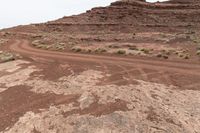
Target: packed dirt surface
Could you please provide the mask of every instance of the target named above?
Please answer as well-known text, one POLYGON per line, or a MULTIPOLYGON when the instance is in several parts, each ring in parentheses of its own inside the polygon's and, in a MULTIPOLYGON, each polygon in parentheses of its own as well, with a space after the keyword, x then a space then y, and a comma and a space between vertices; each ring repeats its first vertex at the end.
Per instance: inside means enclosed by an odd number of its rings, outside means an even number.
POLYGON ((156 3, 152 4, 139 0, 125 0, 112 3, 110 6, 96 8, 79 15, 67 17, 46 23, 21 26, 0 31, 0 133, 200 133, 200 39, 199 27, 200 9, 200 2, 197 0, 185 1, 187 0, 175 0, 162 3, 156 3))

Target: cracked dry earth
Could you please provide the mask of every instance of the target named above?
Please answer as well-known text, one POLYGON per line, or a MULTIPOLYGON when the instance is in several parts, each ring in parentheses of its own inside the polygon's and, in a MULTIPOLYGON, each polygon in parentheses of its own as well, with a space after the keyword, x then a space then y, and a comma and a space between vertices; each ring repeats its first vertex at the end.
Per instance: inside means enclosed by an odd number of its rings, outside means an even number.
POLYGON ((16 61, 0 64, 0 132, 3 133, 83 133, 151 133, 198 133, 200 130, 200 92, 197 90, 183 90, 179 89, 175 86, 156 83, 135 79, 135 82, 127 84, 121 85, 110 83, 104 84, 100 83, 111 75, 111 74, 100 69, 73 70, 70 64, 65 64, 65 69, 58 79, 49 79, 44 77, 44 75, 38 75, 38 72, 43 73, 42 67, 28 61, 20 60, 16 61))

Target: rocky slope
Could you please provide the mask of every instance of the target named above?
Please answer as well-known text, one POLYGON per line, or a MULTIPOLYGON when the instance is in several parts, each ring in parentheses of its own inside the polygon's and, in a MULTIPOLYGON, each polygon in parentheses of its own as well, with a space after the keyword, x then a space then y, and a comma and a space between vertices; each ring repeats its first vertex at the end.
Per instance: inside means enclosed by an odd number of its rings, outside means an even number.
POLYGON ((151 29, 158 29, 158 30, 162 29, 175 30, 175 28, 180 28, 195 29, 200 26, 200 0, 172 0, 167 2, 157 3, 148 3, 142 0, 123 0, 121 1, 113 2, 110 6, 106 7, 98 7, 88 11, 85 13, 78 15, 71 16, 62 18, 57 20, 42 24, 36 25, 37 29, 42 30, 60 31, 71 32, 71 31, 76 32, 89 31, 87 30, 94 31, 104 30, 107 31, 112 31, 129 32, 134 30, 138 31, 139 30, 146 30, 146 28, 151 29))
POLYGON ((71 28, 73 31, 88 30, 97 30, 101 29, 106 30, 125 32, 129 32, 137 29, 152 28, 164 28, 166 27, 172 30, 175 28, 190 28, 192 29, 200 26, 200 2, 197 0, 192 1, 180 0, 175 0, 167 2, 161 3, 147 3, 143 1, 135 0, 125 0, 123 1, 118 1, 113 3, 107 7, 102 7, 94 8, 90 10, 85 13, 75 16, 65 17, 61 19, 44 24, 45 26, 53 28, 55 30, 60 30, 67 31, 71 28))

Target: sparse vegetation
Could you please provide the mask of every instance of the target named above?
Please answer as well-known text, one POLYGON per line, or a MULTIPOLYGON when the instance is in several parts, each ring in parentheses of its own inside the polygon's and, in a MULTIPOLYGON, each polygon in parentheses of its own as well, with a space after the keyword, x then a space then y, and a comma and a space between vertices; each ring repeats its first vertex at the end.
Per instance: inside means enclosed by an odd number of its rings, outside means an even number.
POLYGON ((90 53, 93 51, 90 49, 88 49, 87 52, 90 53))
POLYGON ((178 56, 181 58, 185 59, 189 59, 190 58, 190 54, 188 53, 180 53, 178 56))
POLYGON ((0 39, 0 46, 8 41, 9 40, 4 39, 0 39))
POLYGON ((6 52, 0 51, 0 62, 5 62, 12 61, 16 59, 16 56, 14 54, 6 52))
POLYGON ((178 51, 175 51, 174 54, 175 54, 179 57, 184 59, 188 59, 192 56, 188 53, 190 51, 188 50, 182 49, 178 51))
POLYGON ((95 50, 95 53, 102 53, 107 52, 107 50, 103 48, 99 48, 95 50))
POLYGON ((196 55, 200 56, 200 51, 199 49, 196 53, 196 55))
POLYGON ((197 35, 195 34, 190 37, 190 39, 194 42, 192 43, 200 44, 200 37, 197 35))
POLYGON ((107 47, 112 48, 121 48, 119 46, 115 45, 110 45, 107 47))
POLYGON ((169 56, 170 54, 171 56, 171 51, 169 50, 164 49, 163 48, 162 53, 169 56))
POLYGON ((161 58, 168 59, 169 57, 167 54, 159 52, 156 56, 156 57, 161 58))
POLYGON ((57 43, 52 45, 48 48, 50 49, 55 50, 64 50, 65 48, 65 44, 61 43, 57 43))
POLYGON ((168 55, 164 55, 162 56, 164 59, 168 59, 169 58, 168 55))
POLYGON ((182 58, 184 55, 181 53, 179 53, 178 56, 182 58))
POLYGON ((131 46, 130 45, 129 50, 137 50, 139 49, 135 46, 131 46))
POLYGON ((150 50, 145 48, 143 48, 139 50, 146 54, 149 54, 150 52, 150 50))
POLYGON ((82 49, 78 47, 74 47, 73 49, 72 47, 72 51, 77 52, 81 52, 82 50, 82 49))
POLYGON ((119 50, 118 49, 117 54, 121 54, 122 55, 126 54, 126 51, 124 50, 119 50))
POLYGON ((38 39, 43 37, 44 36, 39 34, 35 34, 31 36, 33 39, 38 39))
POLYGON ((65 48, 65 44, 63 43, 47 44, 39 40, 36 40, 32 42, 32 45, 37 48, 49 50, 64 50, 65 48))
POLYGON ((162 53, 158 53, 156 56, 160 58, 162 57, 162 53))
POLYGON ((189 53, 188 55, 187 53, 186 56, 185 54, 183 58, 185 59, 189 59, 190 57, 189 53))

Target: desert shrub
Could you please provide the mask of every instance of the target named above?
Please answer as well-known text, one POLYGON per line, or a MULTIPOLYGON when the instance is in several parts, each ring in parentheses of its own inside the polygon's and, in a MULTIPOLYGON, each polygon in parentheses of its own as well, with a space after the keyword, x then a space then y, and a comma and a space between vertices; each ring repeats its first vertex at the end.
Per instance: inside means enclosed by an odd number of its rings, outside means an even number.
POLYGON ((31 36, 33 39, 39 38, 42 38, 44 36, 39 34, 38 35, 36 34, 31 36))
POLYGON ((195 53, 198 55, 200 55, 200 50, 199 50, 195 53))
POLYGON ((75 52, 81 52, 83 50, 79 47, 73 47, 71 50, 75 52))
POLYGON ((186 56, 185 54, 183 58, 185 59, 189 59, 190 57, 189 53, 188 55, 187 53, 186 56))
POLYGON ((50 49, 52 47, 48 45, 47 45, 42 47, 45 49, 50 49))
POLYGON ((159 53, 155 56, 161 58, 162 57, 162 53, 159 53))
POLYGON ((171 51, 173 52, 173 50, 169 50, 167 50, 163 49, 162 52, 163 53, 167 55, 170 55, 171 53, 171 51))
POLYGON ((166 55, 170 55, 170 51, 166 51, 165 53, 166 55))
POLYGON ((161 51, 162 53, 166 53, 166 49, 162 49, 161 51))
POLYGON ((138 50, 138 48, 134 47, 130 47, 129 50, 138 50))
POLYGON ((164 55, 162 56, 164 59, 168 59, 169 58, 168 55, 164 55))
POLYGON ((35 45, 36 48, 43 48, 45 46, 41 45, 37 44, 39 45, 35 45))
POLYGON ((0 46, 8 41, 9 40, 4 39, 0 39, 0 46))
POLYGON ((189 59, 190 58, 190 54, 188 53, 182 53, 182 52, 178 54, 179 57, 185 59, 189 59))
POLYGON ((198 45, 197 48, 197 50, 200 50, 200 45, 198 45))
POLYGON ((139 50, 145 53, 145 54, 149 54, 150 52, 150 50, 148 49, 143 48, 139 50))
MULTIPOLYGON (((65 47, 60 45, 56 45, 54 46, 53 46, 55 50, 64 50, 65 48, 65 47)), ((48 46, 47 47, 48 49, 48 46)))
POLYGON ((77 48, 76 47, 75 52, 81 52, 83 50, 81 48, 77 48))
POLYGON ((97 53, 102 53, 107 52, 107 50, 103 48, 99 48, 94 51, 97 53))
POLYGON ((102 53, 103 52, 107 52, 107 50, 102 48, 98 50, 102 53))
POLYGON ((193 43, 199 44, 197 43, 200 43, 200 39, 199 36, 196 36, 194 35, 189 38, 193 41, 193 43))
POLYGON ((11 56, 5 56, 0 59, 4 62, 12 61, 15 60, 14 56, 10 55, 11 56))
POLYGON ((32 46, 33 44, 34 46, 39 44, 40 42, 40 40, 35 40, 32 42, 32 46))
POLYGON ((87 52, 90 53, 93 51, 90 49, 88 49, 87 52))
POLYGON ((117 54, 126 54, 126 51, 124 50, 119 50, 118 49, 117 54))
POLYGON ((114 46, 110 45, 109 44, 108 48, 112 48, 114 46))
POLYGON ((150 50, 146 49, 145 48, 143 52, 146 54, 149 54, 150 52, 150 50))
POLYGON ((168 59, 169 57, 167 54, 159 53, 155 56, 159 58, 161 58, 168 59))
POLYGON ((179 55, 180 52, 179 51, 175 51, 174 54, 179 55))
POLYGON ((59 50, 63 50, 67 47, 65 47, 65 43, 57 43, 53 44, 41 44, 43 49, 47 49, 59 51, 59 50))
POLYGON ((137 50, 139 49, 135 46, 131 46, 130 45, 129 50, 137 50))
POLYGON ((112 48, 120 48, 120 46, 114 45, 110 45, 107 47, 112 48))
POLYGON ((178 54, 179 57, 183 57, 185 55, 181 53, 178 54))
POLYGON ((0 57, 0 61, 5 62, 11 61, 15 60, 15 56, 12 54, 11 53, 7 53, 1 52, 0 57))

